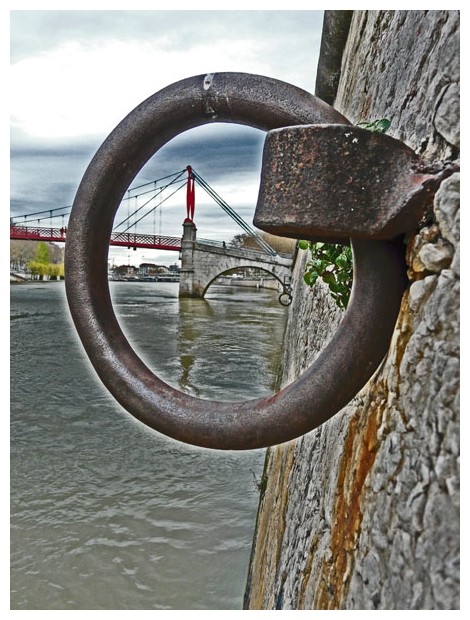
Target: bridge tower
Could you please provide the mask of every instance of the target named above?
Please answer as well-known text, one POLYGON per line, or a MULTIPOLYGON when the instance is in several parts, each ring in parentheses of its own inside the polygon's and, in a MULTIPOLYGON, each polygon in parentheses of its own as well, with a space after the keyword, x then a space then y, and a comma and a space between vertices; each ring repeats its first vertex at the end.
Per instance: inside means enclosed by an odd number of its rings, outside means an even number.
POLYGON ((180 276, 179 297, 203 297, 202 293, 196 293, 194 283, 194 253, 197 228, 193 221, 195 205, 195 186, 192 168, 188 164, 187 169, 187 182, 186 201, 187 215, 183 224, 183 235, 181 245, 181 263, 180 276))
POLYGON ((194 252, 196 241, 196 234, 197 228, 193 221, 188 218, 183 222, 183 235, 181 245, 181 265, 180 274, 179 297, 202 297, 202 292, 195 290, 194 276, 195 272, 194 261, 194 252))

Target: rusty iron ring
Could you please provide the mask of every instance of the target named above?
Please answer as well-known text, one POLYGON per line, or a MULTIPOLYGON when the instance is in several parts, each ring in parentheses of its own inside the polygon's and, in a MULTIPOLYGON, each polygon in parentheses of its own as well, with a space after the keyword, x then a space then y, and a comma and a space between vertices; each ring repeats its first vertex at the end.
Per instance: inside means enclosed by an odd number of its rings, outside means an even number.
POLYGON ((294 382, 273 396, 236 403, 202 400, 175 390, 159 379, 140 359, 124 336, 113 310, 107 275, 108 246, 115 214, 127 189, 138 172, 151 156, 168 141, 185 130, 211 122, 229 122, 249 125, 265 130, 301 124, 350 123, 342 115, 314 96, 291 85, 261 76, 233 73, 199 75, 176 83, 151 96, 131 112, 106 139, 90 163, 78 188, 69 222, 65 254, 66 292, 71 315, 86 352, 102 382, 124 408, 143 423, 170 437, 194 445, 217 449, 255 449, 291 440, 319 426, 346 405, 366 383, 383 359, 388 349, 403 294, 403 261, 392 242, 352 240, 354 259, 354 283, 349 306, 332 340, 309 368, 294 382))

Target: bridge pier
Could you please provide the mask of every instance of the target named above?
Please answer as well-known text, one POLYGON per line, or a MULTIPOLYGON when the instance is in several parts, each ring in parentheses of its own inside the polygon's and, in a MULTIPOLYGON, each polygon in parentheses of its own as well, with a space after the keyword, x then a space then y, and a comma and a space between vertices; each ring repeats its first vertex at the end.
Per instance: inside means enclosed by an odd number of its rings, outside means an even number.
POLYGON ((183 224, 183 235, 181 245, 181 265, 180 274, 179 297, 188 298, 196 297, 203 298, 204 291, 199 291, 197 286, 195 286, 195 276, 194 255, 197 229, 195 224, 190 220, 185 220, 183 224))

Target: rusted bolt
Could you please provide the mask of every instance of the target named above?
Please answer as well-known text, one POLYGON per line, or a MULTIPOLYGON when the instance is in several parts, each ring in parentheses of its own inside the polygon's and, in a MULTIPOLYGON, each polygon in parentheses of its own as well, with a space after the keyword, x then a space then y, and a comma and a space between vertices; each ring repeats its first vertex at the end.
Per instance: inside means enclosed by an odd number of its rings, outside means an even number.
MULTIPOLYGON (((266 130, 295 125, 349 123, 346 119, 327 104, 294 86, 265 77, 242 74, 218 73, 198 76, 173 84, 147 99, 126 117, 104 142, 89 165, 77 191, 68 227, 65 256, 66 290, 70 311, 83 345, 99 377, 120 404, 139 420, 158 431, 183 442, 216 449, 252 449, 285 442, 314 429, 340 410, 364 385, 379 365, 388 349, 405 285, 405 271, 402 251, 388 241, 351 239, 354 261, 354 284, 348 308, 332 340, 304 374, 274 396, 238 403, 217 402, 198 399, 174 389, 157 377, 136 354, 124 335, 113 311, 107 275, 108 246, 115 214, 127 189, 139 170, 160 147, 184 130, 210 122, 234 122, 266 130)), ((303 233, 306 213, 299 207, 299 226, 294 212, 289 221, 293 236, 307 237, 303 233)), ((272 223, 266 220, 263 225, 266 229, 272 223)), ((282 217, 275 222, 282 227, 282 217)))
POLYGON ((263 159, 261 184, 254 225, 275 235, 313 240, 338 241, 350 238, 371 239, 392 239, 417 227, 432 203, 432 197, 442 179, 442 172, 432 174, 425 171, 425 164, 408 146, 389 136, 352 126, 334 124, 288 127, 270 131, 266 138, 263 159))

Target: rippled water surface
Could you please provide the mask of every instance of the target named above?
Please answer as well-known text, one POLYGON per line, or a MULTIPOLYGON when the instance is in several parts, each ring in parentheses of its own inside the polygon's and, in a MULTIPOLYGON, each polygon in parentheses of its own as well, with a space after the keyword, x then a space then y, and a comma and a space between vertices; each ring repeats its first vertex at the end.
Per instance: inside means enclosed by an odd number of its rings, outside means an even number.
MULTIPOLYGON (((254 477, 261 478, 265 451, 221 452, 185 446, 147 429, 124 412, 97 382, 72 328, 65 302, 63 282, 11 285, 11 609, 241 609, 258 501, 254 477)), ((201 398, 236 400, 262 396, 273 392, 286 311, 277 302, 277 293, 265 290, 213 287, 206 300, 179 300, 175 283, 115 283, 111 285, 115 308, 125 333, 148 364, 167 382, 201 398)))

